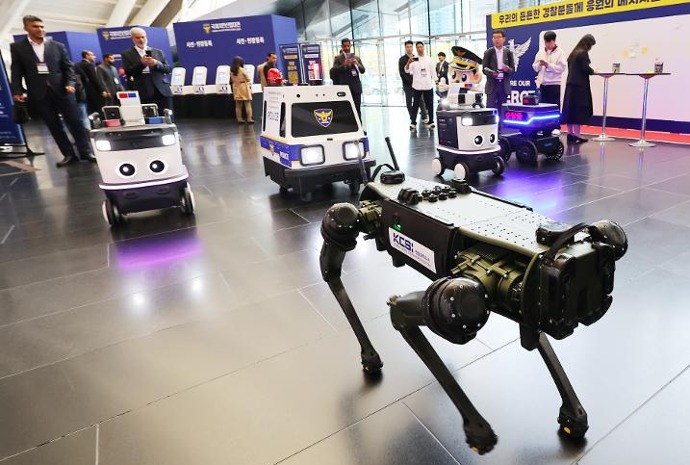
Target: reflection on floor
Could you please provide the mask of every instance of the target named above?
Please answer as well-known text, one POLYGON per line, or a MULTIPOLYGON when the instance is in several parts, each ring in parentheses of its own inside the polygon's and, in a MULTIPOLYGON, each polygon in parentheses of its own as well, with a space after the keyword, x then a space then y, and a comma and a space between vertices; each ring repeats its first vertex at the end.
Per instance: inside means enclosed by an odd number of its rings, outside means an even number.
MULTIPOLYGON (((264 178, 257 140, 260 125, 238 127, 224 120, 181 122, 185 161, 190 170, 199 210, 193 221, 174 210, 133 215, 124 229, 113 234, 102 221, 98 168, 87 163, 56 169, 56 147, 40 127, 29 127, 29 136, 49 154, 31 161, 38 171, 0 177, 0 458, 3 465, 33 464, 74 465, 352 464, 685 464, 690 456, 690 442, 685 439, 690 410, 685 398, 690 386, 690 315, 685 291, 690 285, 690 149, 664 143, 642 152, 622 141, 569 147, 562 161, 520 167, 513 157, 502 179, 485 172, 471 181, 478 188, 531 205, 540 212, 570 223, 608 218, 624 225, 630 241, 629 254, 618 263, 613 307, 601 321, 554 345, 590 417, 587 442, 572 445, 556 436, 559 397, 539 356, 520 349, 517 326, 494 315, 475 341, 457 347, 431 336, 441 355, 500 438, 489 457, 478 457, 466 447, 460 418, 435 381, 389 323, 386 297, 426 288, 428 281, 408 268, 397 269, 367 241, 346 259, 344 280, 385 363, 383 380, 369 384, 361 374, 358 346, 318 271, 319 223, 325 210, 336 201, 354 201, 345 184, 315 193, 313 203, 303 205, 295 195, 280 196, 276 185, 264 178)), ((376 158, 387 161, 383 137, 390 134, 403 171, 430 180, 435 133, 423 128, 410 135, 403 109, 365 108, 364 117, 376 158)))

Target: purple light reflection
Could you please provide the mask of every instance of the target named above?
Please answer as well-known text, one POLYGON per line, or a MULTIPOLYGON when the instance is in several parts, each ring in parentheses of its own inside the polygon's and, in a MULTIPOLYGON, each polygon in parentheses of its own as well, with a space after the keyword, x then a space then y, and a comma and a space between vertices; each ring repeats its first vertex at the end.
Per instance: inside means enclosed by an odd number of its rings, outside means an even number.
POLYGON ((114 243, 117 268, 123 270, 136 270, 153 268, 179 261, 200 255, 203 249, 201 244, 194 230, 183 230, 160 236, 154 236, 114 243))

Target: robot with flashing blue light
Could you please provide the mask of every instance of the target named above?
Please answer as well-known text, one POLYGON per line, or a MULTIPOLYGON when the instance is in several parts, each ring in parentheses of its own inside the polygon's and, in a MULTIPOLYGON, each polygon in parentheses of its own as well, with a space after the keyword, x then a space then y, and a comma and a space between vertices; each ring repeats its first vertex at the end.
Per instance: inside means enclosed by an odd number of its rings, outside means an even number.
POLYGON ((532 92, 524 96, 521 104, 507 103, 503 105, 503 115, 502 119, 503 127, 499 141, 501 146, 503 159, 507 162, 514 150, 518 162, 528 164, 536 163, 538 153, 542 153, 550 160, 557 160, 561 158, 564 152, 564 146, 560 139, 560 114, 558 105, 540 103, 538 94, 532 92))
POLYGON ((480 86, 483 75, 477 71, 481 60, 477 55, 459 45, 451 48, 453 56, 449 68, 450 84, 440 83, 438 87, 439 93, 447 92, 446 98, 442 99, 437 110, 438 132, 438 156, 432 160, 432 172, 439 177, 447 169, 452 169, 457 178, 464 179, 471 174, 490 169, 496 175, 502 174, 505 168, 505 162, 501 155, 498 133, 498 110, 490 108, 484 108, 483 101, 484 94, 480 86))
POLYGON ((180 139, 176 125, 172 121, 172 112, 167 109, 161 117, 155 104, 141 104, 137 91, 124 91, 117 94, 121 106, 107 106, 103 108, 104 120, 96 113, 90 116, 92 127, 90 132, 91 142, 103 180, 99 185, 106 197, 102 209, 105 220, 113 227, 124 222, 126 214, 178 206, 185 215, 194 214, 194 197, 188 182, 188 171, 182 161, 180 139))
POLYGON ((376 164, 369 154, 369 142, 363 130, 348 87, 337 85, 333 86, 269 86, 264 89, 263 124, 260 140, 263 156, 265 174, 280 186, 280 194, 286 194, 289 188, 298 193, 303 201, 310 201, 315 187, 342 181, 348 184, 352 195, 357 194, 362 183, 369 178, 369 170, 376 164))

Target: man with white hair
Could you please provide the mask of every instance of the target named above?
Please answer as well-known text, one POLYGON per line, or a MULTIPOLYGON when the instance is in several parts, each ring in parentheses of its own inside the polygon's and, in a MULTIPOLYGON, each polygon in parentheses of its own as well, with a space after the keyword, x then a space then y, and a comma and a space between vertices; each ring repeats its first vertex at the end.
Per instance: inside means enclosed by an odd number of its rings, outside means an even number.
POLYGON ((148 47, 146 30, 135 27, 130 30, 131 36, 134 46, 121 53, 124 71, 127 77, 133 81, 135 88, 139 93, 142 103, 156 103, 161 114, 164 109, 172 109, 172 95, 169 75, 172 69, 167 63, 165 56, 162 50, 148 47))

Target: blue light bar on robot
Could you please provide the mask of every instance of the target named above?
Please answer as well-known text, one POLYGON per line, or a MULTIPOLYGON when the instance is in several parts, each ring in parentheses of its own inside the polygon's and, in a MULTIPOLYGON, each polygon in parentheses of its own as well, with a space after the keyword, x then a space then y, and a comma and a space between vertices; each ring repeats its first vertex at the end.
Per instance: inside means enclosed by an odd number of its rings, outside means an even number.
POLYGON ((525 121, 521 121, 509 119, 504 119, 504 123, 514 124, 521 126, 527 126, 531 125, 534 121, 545 121, 553 119, 559 119, 561 114, 556 114, 552 115, 533 116, 529 120, 525 121))

